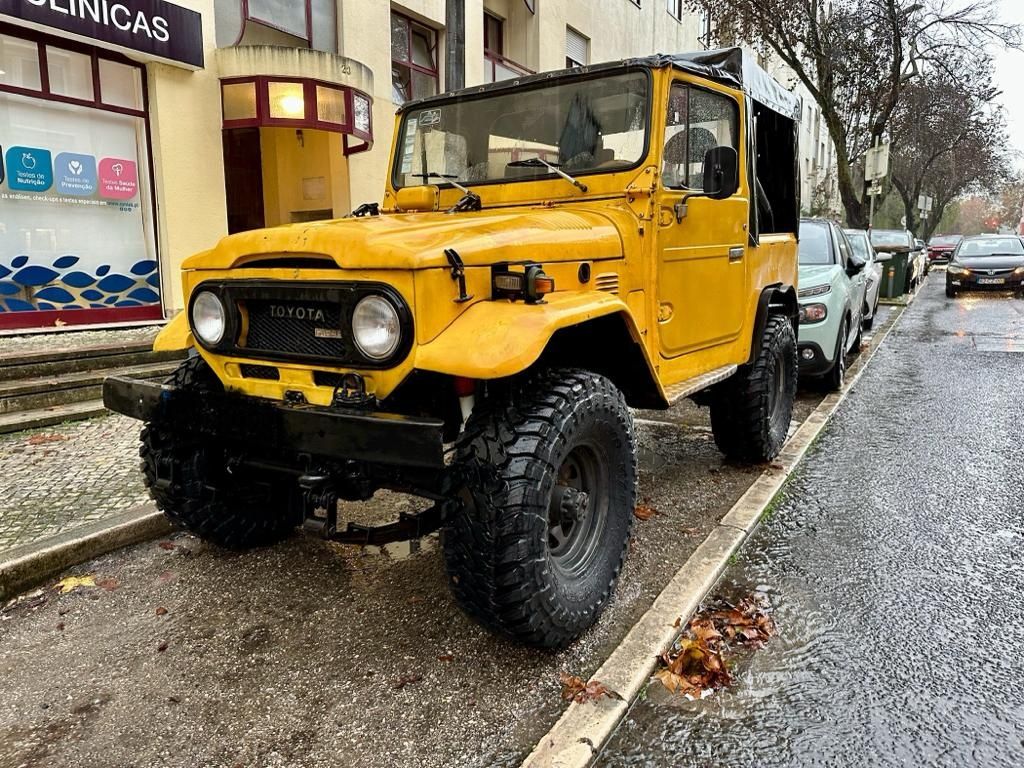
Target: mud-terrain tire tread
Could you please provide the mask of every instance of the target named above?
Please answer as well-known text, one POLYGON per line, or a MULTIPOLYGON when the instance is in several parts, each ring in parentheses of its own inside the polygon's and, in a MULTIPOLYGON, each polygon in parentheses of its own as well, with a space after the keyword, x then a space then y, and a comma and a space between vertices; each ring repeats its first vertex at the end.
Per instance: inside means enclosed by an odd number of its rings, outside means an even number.
POLYGON ((605 377, 580 369, 549 369, 534 374, 508 396, 478 403, 457 446, 457 458, 471 478, 461 503, 447 520, 441 536, 451 594, 464 611, 484 626, 532 646, 564 648, 595 622, 612 595, 625 559, 634 518, 637 476, 636 447, 632 418, 621 392, 605 377), (568 452, 567 441, 596 414, 617 436, 621 444, 608 448, 611 474, 609 508, 603 544, 604 554, 592 564, 594 593, 585 607, 568 602, 557 585, 558 573, 548 559, 547 541, 549 486, 559 468, 554 464, 568 452))
MULTIPOLYGON (((271 545, 282 541, 294 530, 295 524, 288 511, 286 498, 272 487, 244 488, 221 476, 214 477, 211 472, 215 463, 224 461, 218 448, 177 426, 152 421, 145 424, 141 433, 140 457, 144 483, 157 506, 171 523, 225 549, 240 550, 271 545), (168 460, 173 464, 173 482, 167 485, 157 485, 157 463, 168 460)), ((201 358, 190 358, 181 364, 165 382, 179 388, 213 391, 220 388, 219 381, 201 358)))
POLYGON ((796 336, 791 321, 782 315, 773 315, 768 318, 761 340, 757 356, 753 363, 743 367, 727 381, 717 387, 711 401, 711 421, 713 435, 718 448, 727 458, 746 463, 763 463, 776 457, 784 444, 787 434, 773 434, 770 425, 770 387, 774 369, 771 364, 776 348, 780 347, 789 371, 788 385, 783 394, 787 401, 783 404, 790 416, 786 421, 788 429, 796 394, 799 362, 798 363, 796 336))

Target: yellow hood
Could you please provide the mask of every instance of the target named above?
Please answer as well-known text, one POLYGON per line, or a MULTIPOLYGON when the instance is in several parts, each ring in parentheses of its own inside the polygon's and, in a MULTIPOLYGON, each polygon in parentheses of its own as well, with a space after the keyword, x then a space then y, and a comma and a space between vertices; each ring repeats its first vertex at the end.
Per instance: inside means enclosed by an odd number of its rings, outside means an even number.
POLYGON ((253 256, 279 257, 328 256, 344 269, 421 269, 447 266, 444 249, 454 248, 468 266, 490 264, 502 261, 534 261, 543 262, 611 259, 623 257, 623 246, 619 228, 635 227, 635 218, 624 208, 610 207, 536 208, 490 210, 473 213, 410 213, 306 223, 238 233, 224 238, 214 249, 188 258, 182 266, 187 269, 225 269, 259 263, 253 256))

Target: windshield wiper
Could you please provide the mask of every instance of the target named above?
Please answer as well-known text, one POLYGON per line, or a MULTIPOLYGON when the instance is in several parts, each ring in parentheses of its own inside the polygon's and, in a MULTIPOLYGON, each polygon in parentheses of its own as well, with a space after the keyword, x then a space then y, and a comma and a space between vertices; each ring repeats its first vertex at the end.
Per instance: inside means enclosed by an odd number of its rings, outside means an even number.
POLYGON ((578 188, 581 192, 585 193, 588 191, 588 187, 567 173, 563 171, 555 164, 550 163, 539 157, 535 157, 521 160, 512 161, 507 164, 508 167, 544 167, 555 173, 578 188))
POLYGON ((462 197, 446 213, 450 213, 481 210, 482 206, 481 198, 477 194, 461 184, 457 180, 457 175, 442 174, 432 171, 428 173, 411 174, 414 176, 426 179, 435 178, 444 180, 462 192, 462 197))

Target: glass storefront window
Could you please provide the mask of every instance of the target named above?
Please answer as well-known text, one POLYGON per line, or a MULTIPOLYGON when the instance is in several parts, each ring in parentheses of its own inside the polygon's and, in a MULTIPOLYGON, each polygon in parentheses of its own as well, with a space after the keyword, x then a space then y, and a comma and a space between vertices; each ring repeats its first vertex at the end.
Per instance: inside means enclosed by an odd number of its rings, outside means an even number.
POLYGON ((300 120, 304 118, 305 114, 304 88, 302 83, 288 82, 277 82, 273 81, 268 84, 269 107, 270 117, 274 119, 291 119, 300 120))
POLYGON ((354 124, 355 129, 364 133, 369 134, 371 125, 370 110, 370 103, 368 99, 357 94, 353 98, 354 124))
POLYGON ((0 93, 0 144, 3 148, 5 176, 0 186, 0 310, 7 312, 70 309, 112 309, 152 307, 159 316, 160 288, 154 232, 145 122, 144 118, 14 94, 0 93))
POLYGON ((99 70, 101 86, 101 100, 105 104, 139 110, 143 109, 143 98, 141 72, 140 68, 100 58, 99 63, 99 70))
POLYGON ((50 93, 90 101, 94 100, 92 69, 92 59, 89 55, 50 46, 46 47, 46 55, 50 93))
POLYGON ((338 89, 316 85, 317 117, 319 121, 337 124, 342 124, 346 122, 344 92, 338 89))
POLYGON ((6 85, 35 90, 41 90, 41 78, 39 60, 38 46, 35 42, 19 39, 8 35, 0 34, 0 82, 6 85))
POLYGON ((254 82, 227 83, 222 86, 223 100, 223 114, 224 120, 238 120, 255 119, 257 115, 256 86, 254 82))

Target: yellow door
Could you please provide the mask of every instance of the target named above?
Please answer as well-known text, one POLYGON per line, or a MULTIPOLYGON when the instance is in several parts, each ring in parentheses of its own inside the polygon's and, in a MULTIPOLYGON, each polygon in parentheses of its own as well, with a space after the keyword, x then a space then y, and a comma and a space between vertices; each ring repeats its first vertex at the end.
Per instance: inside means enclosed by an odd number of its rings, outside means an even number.
MULTIPOLYGON (((734 341, 742 328, 747 304, 747 227, 749 203, 743 188, 729 199, 689 198, 685 215, 680 219, 678 207, 686 195, 702 191, 704 154, 714 146, 729 145, 741 152, 740 104, 729 95, 680 81, 673 84, 668 106, 662 180, 665 190, 660 196, 658 295, 659 341, 661 353, 666 359, 734 341)), ((740 162, 741 180, 746 163, 740 162)))

